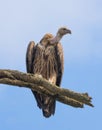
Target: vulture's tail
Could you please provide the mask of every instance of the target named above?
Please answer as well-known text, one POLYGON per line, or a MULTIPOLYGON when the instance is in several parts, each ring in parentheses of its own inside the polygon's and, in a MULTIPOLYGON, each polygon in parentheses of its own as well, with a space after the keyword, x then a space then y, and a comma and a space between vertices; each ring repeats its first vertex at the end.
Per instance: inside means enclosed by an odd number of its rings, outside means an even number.
POLYGON ((47 118, 51 116, 52 115, 54 115, 55 111, 55 106, 56 104, 55 99, 54 99, 51 97, 46 97, 45 103, 42 108, 43 115, 47 118), (46 102, 47 100, 48 98, 48 102, 46 102))
POLYGON ((55 99, 54 99, 51 97, 40 94, 38 92, 32 91, 36 100, 37 104, 40 109, 42 109, 43 115, 47 118, 51 116, 52 115, 54 115, 55 111, 56 102, 55 99))

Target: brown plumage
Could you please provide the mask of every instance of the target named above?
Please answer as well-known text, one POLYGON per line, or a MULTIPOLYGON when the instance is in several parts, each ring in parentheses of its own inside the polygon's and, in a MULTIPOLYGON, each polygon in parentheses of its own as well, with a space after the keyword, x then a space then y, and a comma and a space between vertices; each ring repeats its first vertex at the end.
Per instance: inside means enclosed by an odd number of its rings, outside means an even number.
MULTIPOLYGON (((71 33, 71 31, 66 28, 60 28, 57 33, 55 37, 51 34, 45 34, 44 36, 38 44, 36 46, 35 43, 32 41, 30 42, 27 49, 26 58, 26 62, 27 72, 29 73, 38 74, 45 78, 51 83, 56 84, 58 86, 60 86, 63 72, 63 52, 61 44, 59 42, 63 36, 64 35, 68 33, 71 33)), ((55 99, 49 96, 46 96, 35 91, 32 91, 34 95, 37 102, 38 107, 41 109, 42 109, 43 114, 45 117, 49 117, 53 114, 54 116, 55 110, 55 99)))

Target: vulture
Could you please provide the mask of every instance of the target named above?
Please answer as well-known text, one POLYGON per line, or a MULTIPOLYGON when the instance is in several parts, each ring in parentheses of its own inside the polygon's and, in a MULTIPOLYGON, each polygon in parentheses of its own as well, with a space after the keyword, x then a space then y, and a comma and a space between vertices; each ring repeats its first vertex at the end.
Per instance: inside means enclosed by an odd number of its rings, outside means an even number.
MULTIPOLYGON (((26 64, 27 72, 29 73, 41 75, 41 76, 49 81, 49 82, 58 86, 60 86, 62 78, 64 66, 63 51, 62 46, 60 42, 61 38, 65 35, 67 34, 71 34, 71 30, 70 30, 65 27, 61 27, 58 31, 56 35, 57 36, 53 36, 53 35, 49 33, 45 34, 43 38, 41 39, 39 43, 35 45, 34 41, 30 41, 30 42, 28 45, 26 55, 26 64)), ((37 103, 37 106, 41 109, 42 109, 43 116, 46 117, 46 118, 52 116, 50 115, 54 115, 55 111, 56 102, 54 98, 53 97, 47 96, 43 94, 41 94, 36 91, 32 91, 32 93, 33 93, 37 103)))

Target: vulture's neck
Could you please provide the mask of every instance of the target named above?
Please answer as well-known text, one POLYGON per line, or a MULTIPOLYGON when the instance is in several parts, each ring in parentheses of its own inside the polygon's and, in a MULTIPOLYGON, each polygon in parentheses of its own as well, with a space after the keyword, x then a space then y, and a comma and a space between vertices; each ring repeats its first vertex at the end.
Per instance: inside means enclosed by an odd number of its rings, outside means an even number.
POLYGON ((50 39, 50 43, 53 44, 55 44, 56 42, 56 44, 61 40, 62 36, 61 34, 57 33, 55 37, 50 39))

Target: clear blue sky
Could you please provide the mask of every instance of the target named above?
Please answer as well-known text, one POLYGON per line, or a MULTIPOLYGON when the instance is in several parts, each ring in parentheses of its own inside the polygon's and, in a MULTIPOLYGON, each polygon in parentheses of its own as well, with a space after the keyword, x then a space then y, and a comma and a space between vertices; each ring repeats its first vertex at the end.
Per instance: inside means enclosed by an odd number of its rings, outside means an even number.
POLYGON ((30 0, 0 0, 0 69, 13 69, 21 71, 26 72, 25 61, 25 55, 27 46, 30 40, 33 40, 37 43, 42 38, 45 33, 49 32, 55 34, 58 28, 62 26, 66 26, 72 30, 72 35, 66 35, 62 40, 63 47, 64 51, 65 62, 65 66, 62 84, 63 87, 71 89, 80 92, 88 92, 93 98, 93 104, 96 106, 93 108, 87 106, 83 109, 74 108, 57 102, 56 112, 55 115, 48 119, 45 119, 42 115, 41 111, 37 108, 35 100, 30 90, 28 89, 9 86, 1 84, 0 87, 0 130, 23 130, 32 130, 36 129, 41 130, 53 129, 60 130, 64 129, 67 130, 98 130, 102 129, 102 101, 101 103, 102 95, 102 33, 102 0, 53 0, 50 1, 46 0, 36 0, 38 1, 30 0))

